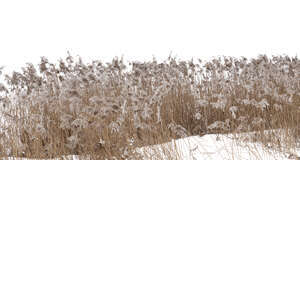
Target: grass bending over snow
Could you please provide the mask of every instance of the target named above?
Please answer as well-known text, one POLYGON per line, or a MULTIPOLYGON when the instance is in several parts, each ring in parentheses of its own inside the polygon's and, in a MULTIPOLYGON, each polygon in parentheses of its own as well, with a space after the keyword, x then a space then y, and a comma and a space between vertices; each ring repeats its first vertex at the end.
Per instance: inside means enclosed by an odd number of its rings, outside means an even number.
MULTIPOLYGON (((123 59, 115 58, 112 62, 104 64, 100 60, 85 64, 80 57, 76 61, 70 54, 55 65, 43 56, 37 68, 30 63, 20 71, 4 76, 4 83, 0 85, 0 92, 2 124, 0 143, 0 157, 5 159, 10 156, 32 159, 54 159, 58 157, 69 157, 73 155, 91 159, 146 159, 137 149, 147 146, 166 143, 174 139, 217 134, 238 134, 253 131, 260 132, 257 141, 267 149, 286 149, 290 152, 299 146, 300 64, 298 57, 278 56, 269 57, 262 55, 252 59, 227 57, 215 58, 210 61, 183 61, 170 57, 160 64, 156 61, 124 63, 123 59), (264 133, 281 128, 280 142, 277 134, 269 135, 264 133)), ((175 158, 174 149, 170 149, 167 159, 175 158)))
POLYGON ((299 149, 284 148, 285 142, 284 143, 285 134, 282 130, 270 130, 263 133, 263 136, 258 132, 253 132, 238 134, 216 134, 201 136, 193 136, 181 139, 177 139, 167 143, 143 147, 138 149, 139 153, 143 156, 144 159, 157 159, 161 160, 166 159, 189 160, 258 160, 290 159, 299 160, 299 149), (259 138, 266 137, 274 137, 276 136, 281 143, 275 147, 270 147, 269 144, 263 144, 259 138))

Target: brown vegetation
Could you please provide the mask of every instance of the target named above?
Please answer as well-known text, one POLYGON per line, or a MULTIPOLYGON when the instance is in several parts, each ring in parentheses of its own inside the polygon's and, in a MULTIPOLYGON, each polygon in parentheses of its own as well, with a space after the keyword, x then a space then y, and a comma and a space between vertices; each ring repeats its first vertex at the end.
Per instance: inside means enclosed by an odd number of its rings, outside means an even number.
POLYGON ((69 53, 67 58, 53 65, 43 56, 37 70, 31 63, 22 69, 22 73, 14 72, 10 75, 4 75, 5 83, 0 85, 2 125, 0 144, 1 157, 23 157, 31 159, 53 159, 75 154, 84 159, 138 159, 143 158, 134 150, 142 146, 162 143, 175 138, 216 133, 232 133, 254 131, 259 133, 259 140, 270 147, 278 147, 276 136, 270 139, 264 135, 264 129, 286 129, 286 142, 289 147, 297 147, 299 138, 300 76, 300 60, 296 57, 278 56, 270 58, 262 55, 254 59, 223 57, 206 62, 198 61, 183 61, 170 57, 161 64, 154 59, 150 62, 133 62, 126 66, 123 60, 117 58, 106 64, 96 61, 85 65, 80 58, 76 61, 69 53))

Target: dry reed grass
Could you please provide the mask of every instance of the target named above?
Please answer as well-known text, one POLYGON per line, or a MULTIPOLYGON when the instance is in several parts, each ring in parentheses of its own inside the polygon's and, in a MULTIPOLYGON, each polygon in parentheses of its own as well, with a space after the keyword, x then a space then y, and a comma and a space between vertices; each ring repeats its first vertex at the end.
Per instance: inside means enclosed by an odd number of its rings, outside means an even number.
POLYGON ((300 62, 297 57, 277 56, 269 58, 264 54, 252 59, 224 57, 205 62, 183 61, 170 57, 161 64, 155 60, 148 62, 133 62, 126 66, 123 59, 116 58, 110 63, 105 64, 99 61, 85 64, 80 57, 76 60, 68 53, 67 58, 53 65, 43 56, 37 68, 30 63, 19 72, 4 75, 4 83, 0 84, 0 92, 2 123, 0 143, 0 158, 15 157, 22 157, 30 159, 53 159, 76 155, 84 159, 143 159, 136 149, 143 146, 163 143, 177 138, 215 133, 236 133, 254 131, 259 132, 256 139, 268 148, 295 148, 299 146, 300 62), (284 138, 278 146, 278 136, 265 136, 265 129, 280 129, 284 132, 284 138))

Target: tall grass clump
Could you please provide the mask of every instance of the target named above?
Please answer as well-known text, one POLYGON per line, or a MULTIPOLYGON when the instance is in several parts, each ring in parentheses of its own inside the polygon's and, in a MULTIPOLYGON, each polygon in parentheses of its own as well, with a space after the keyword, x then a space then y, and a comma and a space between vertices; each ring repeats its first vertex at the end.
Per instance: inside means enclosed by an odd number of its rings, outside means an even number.
POLYGON ((80 57, 76 59, 68 53, 66 58, 54 63, 42 56, 37 67, 29 63, 20 71, 2 75, 4 79, 0 85, 1 123, 0 155, 3 159, 9 156, 36 159, 51 159, 77 155, 82 158, 95 159, 142 159, 136 148, 166 142, 177 138, 215 133, 234 133, 256 131, 261 133, 260 140, 269 147, 277 147, 276 136, 267 139, 264 134, 265 130, 283 129, 289 147, 296 147, 300 136, 299 123, 300 91, 300 63, 298 57, 278 56, 269 57, 261 55, 254 59, 226 57, 221 57, 206 61, 197 60, 183 61, 170 56, 161 63, 154 59, 148 62, 124 62, 123 58, 114 58, 109 64, 98 61, 84 63, 80 57))

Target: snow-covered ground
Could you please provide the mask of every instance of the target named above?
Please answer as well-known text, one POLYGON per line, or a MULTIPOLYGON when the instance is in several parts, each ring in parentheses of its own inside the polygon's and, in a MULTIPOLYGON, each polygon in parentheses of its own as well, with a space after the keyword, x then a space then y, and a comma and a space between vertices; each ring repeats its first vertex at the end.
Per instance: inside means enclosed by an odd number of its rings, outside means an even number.
MULTIPOLYGON (((291 159, 300 160, 300 149, 275 150, 262 145, 261 143, 252 141, 255 136, 256 132, 249 132, 251 133, 233 134, 212 134, 201 136, 194 136, 173 140, 167 143, 139 148, 136 150, 145 159, 169 159, 192 160, 284 160, 291 159)), ((64 157, 64 159, 71 160, 77 160, 80 158, 76 155, 69 155, 64 157)), ((278 138, 282 138, 280 130, 273 131, 278 138)), ((27 159, 25 158, 11 158, 10 159, 27 159)))
MULTIPOLYGON (((138 152, 142 154, 145 159, 166 159, 175 158, 185 160, 268 160, 298 159, 300 153, 300 149, 294 149, 293 151, 289 149, 280 151, 265 147, 261 144, 257 142, 250 142, 255 135, 255 133, 250 133, 221 135, 213 134, 201 136, 193 136, 172 141, 164 144, 140 148, 138 152)), ((277 135, 280 139, 280 131, 277 131, 277 135)))

